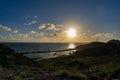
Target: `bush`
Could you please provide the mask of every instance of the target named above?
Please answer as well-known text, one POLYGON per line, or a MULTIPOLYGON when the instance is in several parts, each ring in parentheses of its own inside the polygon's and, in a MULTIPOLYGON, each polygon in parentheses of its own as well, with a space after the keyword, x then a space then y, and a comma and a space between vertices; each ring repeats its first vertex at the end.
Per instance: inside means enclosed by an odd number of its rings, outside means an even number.
POLYGON ((79 72, 71 72, 73 71, 69 72, 71 71, 67 71, 63 70, 65 71, 60 71, 57 75, 57 76, 59 79, 57 80, 61 79, 64 80, 87 80, 87 77, 79 72))

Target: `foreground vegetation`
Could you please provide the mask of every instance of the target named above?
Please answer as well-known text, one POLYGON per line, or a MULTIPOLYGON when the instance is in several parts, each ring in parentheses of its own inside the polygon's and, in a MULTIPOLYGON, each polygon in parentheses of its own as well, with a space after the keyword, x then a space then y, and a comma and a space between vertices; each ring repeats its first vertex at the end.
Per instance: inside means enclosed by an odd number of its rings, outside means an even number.
MULTIPOLYGON (((68 56, 62 56, 54 58, 41 60, 37 62, 34 61, 28 58, 21 55, 15 53, 14 50, 11 49, 7 47, 6 49, 0 47, 1 52, 0 55, 1 59, 0 57, 0 80, 10 79, 13 80, 21 80, 25 79, 32 80, 111 80, 116 79, 120 80, 120 42, 115 40, 113 40, 106 43, 102 43, 96 42, 85 45, 81 45, 76 48, 78 50, 72 54, 68 56)), ((0 46, 5 47, 7 46, 2 46, 2 45, 0 46)))
POLYGON ((120 79, 120 62, 119 64, 120 60, 120 55, 109 55, 111 56, 107 56, 93 57, 76 57, 71 56, 67 57, 69 56, 60 57, 55 59, 51 59, 40 61, 41 67, 43 69, 46 71, 54 71, 57 76, 61 77, 61 76, 67 79, 67 80, 71 80, 70 78, 77 78, 72 80, 82 80, 80 79, 82 78, 84 80, 89 79, 93 80, 93 79, 97 80, 100 79, 111 78, 115 78, 120 79))

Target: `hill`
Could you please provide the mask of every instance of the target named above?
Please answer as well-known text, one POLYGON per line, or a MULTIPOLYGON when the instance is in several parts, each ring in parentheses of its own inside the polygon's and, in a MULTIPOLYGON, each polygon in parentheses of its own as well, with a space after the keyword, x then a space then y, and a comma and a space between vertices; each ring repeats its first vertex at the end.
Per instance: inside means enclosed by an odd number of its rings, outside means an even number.
POLYGON ((62 56, 54 58, 41 60, 37 62, 34 61, 20 54, 16 54, 16 52, 8 47, 3 45, 0 45, 0 65, 2 66, 2 70, 0 67, 0 78, 1 80, 5 80, 6 78, 10 80, 10 79, 13 80, 113 80, 115 79, 120 80, 120 41, 118 40, 111 40, 106 43, 100 42, 94 42, 84 45, 80 45, 77 47, 76 48, 76 52, 68 56, 62 56), (9 75, 7 74, 12 73, 9 75), (6 74, 3 74, 4 73, 6 74))
POLYGON ((118 40, 111 40, 106 43, 100 42, 93 42, 85 45, 81 45, 75 48, 78 50, 74 53, 74 54, 82 56, 99 56, 112 55, 120 54, 120 41, 118 40))
POLYGON ((29 66, 33 67, 36 66, 35 62, 30 59, 26 57, 21 54, 17 54, 14 50, 6 46, 0 44, 0 65, 3 67, 9 67, 13 68, 20 67, 18 68, 22 67, 26 67, 28 66, 31 67, 29 66))
POLYGON ((76 47, 77 51, 72 54, 68 56, 63 56, 55 58, 43 60, 39 61, 41 69, 48 71, 51 71, 53 74, 54 72, 55 80, 106 80, 120 79, 120 46, 120 41, 116 40, 112 40, 106 43, 100 42, 94 42, 84 45, 78 45, 80 46, 76 47))
POLYGON ((31 75, 35 75, 34 71, 35 72, 38 72, 39 68, 39 64, 36 64, 38 63, 26 57, 21 54, 17 53, 12 49, 4 45, 0 44, 0 80, 25 80, 23 79, 27 80, 25 79, 29 80, 29 78, 31 75))

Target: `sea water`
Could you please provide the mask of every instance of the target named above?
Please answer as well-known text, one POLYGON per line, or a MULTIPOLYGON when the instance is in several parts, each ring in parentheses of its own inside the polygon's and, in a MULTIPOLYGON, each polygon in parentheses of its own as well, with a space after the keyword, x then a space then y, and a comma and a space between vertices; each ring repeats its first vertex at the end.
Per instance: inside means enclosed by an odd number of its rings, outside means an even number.
MULTIPOLYGON (((73 44, 75 48, 77 46, 81 43, 72 43, 72 46, 71 43, 1 43, 8 46, 13 49, 18 53, 28 52, 43 51, 48 51, 63 50, 71 48, 70 47, 70 44, 73 48, 73 44)), ((69 51, 65 51, 63 52, 56 52, 42 53, 32 53, 26 54, 24 55, 30 58, 50 58, 59 56, 64 55, 69 55, 69 51)))

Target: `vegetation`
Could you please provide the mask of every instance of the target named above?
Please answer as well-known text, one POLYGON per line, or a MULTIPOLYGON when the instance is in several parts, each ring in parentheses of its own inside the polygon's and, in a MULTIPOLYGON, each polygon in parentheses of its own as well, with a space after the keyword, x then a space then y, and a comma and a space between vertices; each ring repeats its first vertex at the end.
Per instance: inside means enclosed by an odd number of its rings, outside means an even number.
POLYGON ((120 41, 116 40, 112 40, 106 43, 98 42, 96 42, 90 43, 85 45, 81 45, 76 48, 78 50, 72 54, 68 56, 62 56, 54 58, 41 60, 36 62, 22 55, 18 54, 15 53, 15 51, 5 46, 1 45, 3 47, 0 47, 0 69, 0 74, 1 74, 4 76, 0 77, 0 79, 7 79, 5 78, 19 80, 27 79, 38 80, 36 79, 45 80, 104 80, 104 79, 108 80, 117 79, 119 80, 120 78, 120 41), (13 74, 9 75, 6 73, 12 73, 13 74), (3 74, 1 73, 3 72, 7 74, 3 74))
POLYGON ((29 75, 29 72, 33 70, 34 69, 38 69, 39 68, 39 64, 36 64, 38 63, 32 60, 27 57, 26 57, 21 54, 16 53, 14 50, 9 48, 9 47, 2 45, 0 45, 0 80, 7 80, 5 79, 9 80, 7 79, 12 80, 14 80, 16 77, 17 80, 21 80, 23 75, 21 75, 22 73, 27 72, 26 76, 27 75, 29 75))
MULTIPOLYGON (((79 73, 77 74, 84 76, 84 79, 96 80, 101 79, 109 79, 107 80, 114 78, 120 79, 120 62, 120 41, 112 40, 106 43, 98 42, 96 42, 90 43, 86 45, 81 45, 76 48, 77 50, 76 52, 71 55, 67 56, 63 56, 51 59, 43 60, 42 59, 39 63, 41 64, 40 67, 45 70, 48 71, 53 71, 57 72, 62 71, 66 71, 58 75, 60 76, 62 75, 63 77, 63 74, 67 76, 66 80, 71 80, 70 77, 72 74, 74 77, 74 73, 79 73)), ((76 80, 82 80, 77 78, 76 80)), ((58 76, 57 73, 56 75, 58 76)), ((80 76, 78 77, 81 78, 80 76)), ((71 79, 74 80, 76 79, 71 79)))
POLYGON ((20 68, 27 67, 31 67, 38 66, 36 62, 32 60, 27 57, 26 57, 21 54, 17 54, 14 50, 7 47, 8 46, 0 45, 0 65, 3 67, 8 67, 15 68, 19 67, 20 68))

